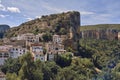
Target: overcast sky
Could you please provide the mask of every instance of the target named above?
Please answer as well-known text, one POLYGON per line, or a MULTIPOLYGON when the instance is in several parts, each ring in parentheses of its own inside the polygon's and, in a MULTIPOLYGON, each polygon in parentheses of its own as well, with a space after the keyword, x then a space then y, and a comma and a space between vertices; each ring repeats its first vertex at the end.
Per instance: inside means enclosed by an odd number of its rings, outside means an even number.
POLYGON ((47 15, 51 14, 64 12, 69 11, 74 11, 72 10, 79 11, 81 14, 81 23, 82 25, 105 24, 119 24, 120 22, 120 0, 0 0, 0 24, 7 24, 11 26, 11 27, 14 26, 20 25, 22 23, 41 16, 42 15, 47 15))

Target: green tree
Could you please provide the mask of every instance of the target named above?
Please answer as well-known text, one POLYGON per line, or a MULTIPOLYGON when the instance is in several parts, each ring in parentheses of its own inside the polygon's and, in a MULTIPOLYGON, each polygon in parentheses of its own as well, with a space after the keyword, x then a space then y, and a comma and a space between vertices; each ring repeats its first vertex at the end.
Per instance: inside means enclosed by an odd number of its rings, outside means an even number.
POLYGON ((17 77, 16 73, 12 73, 11 75, 11 73, 7 73, 6 76, 6 80, 21 80, 17 77))
POLYGON ((47 32, 48 33, 43 34, 43 36, 42 37, 44 42, 52 41, 52 35, 51 34, 47 32))
POLYGON ((38 80, 42 79, 41 69, 37 68, 36 65, 35 65, 33 60, 32 59, 32 55, 29 53, 24 56, 20 58, 22 59, 20 59, 21 63, 23 63, 20 71, 19 70, 19 75, 22 80, 24 79, 33 80, 38 80))
POLYGON ((57 64, 62 67, 70 66, 72 59, 72 54, 71 54, 67 52, 68 53, 58 55, 56 61, 57 64))
POLYGON ((15 59, 10 58, 6 60, 4 64, 1 68, 2 72, 4 72, 6 75, 7 72, 11 73, 15 73, 18 74, 18 70, 19 71, 21 66, 20 62, 18 58, 16 59, 15 59))
POLYGON ((70 70, 72 69, 67 67, 63 69, 58 73, 58 74, 56 78, 56 80, 80 80, 82 79, 79 79, 79 75, 74 72, 76 71, 70 70))
POLYGON ((57 34, 62 35, 66 35, 67 34, 67 30, 66 32, 65 28, 60 28, 59 33, 57 34))
POLYGON ((44 65, 43 70, 42 68, 43 75, 44 73, 43 78, 44 76, 43 80, 57 80, 55 78, 58 73, 60 69, 60 67, 55 64, 57 63, 53 62, 46 62, 44 65))

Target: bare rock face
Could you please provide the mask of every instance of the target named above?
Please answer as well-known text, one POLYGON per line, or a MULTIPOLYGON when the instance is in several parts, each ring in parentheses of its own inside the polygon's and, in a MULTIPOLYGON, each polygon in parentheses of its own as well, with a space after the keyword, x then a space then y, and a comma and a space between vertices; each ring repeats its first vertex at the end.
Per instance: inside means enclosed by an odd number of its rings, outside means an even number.
POLYGON ((95 25, 83 26, 81 28, 80 34, 80 38, 89 39, 103 39, 110 40, 114 40, 118 39, 118 34, 120 31, 120 24, 103 24, 99 25, 95 25))
POLYGON ((6 25, 0 25, 0 38, 3 38, 5 32, 9 29, 10 29, 10 26, 6 25))
POLYGON ((80 31, 79 33, 80 28, 79 30, 80 26, 80 13, 76 11, 70 11, 72 12, 68 12, 59 14, 53 14, 40 17, 42 18, 37 18, 37 19, 26 22, 17 27, 13 28, 12 28, 6 33, 6 37, 18 36, 17 35, 19 34, 27 33, 29 32, 36 33, 47 32, 45 31, 50 32, 56 34, 63 34, 70 35, 68 34, 72 33, 74 39, 77 39, 79 36, 80 31))

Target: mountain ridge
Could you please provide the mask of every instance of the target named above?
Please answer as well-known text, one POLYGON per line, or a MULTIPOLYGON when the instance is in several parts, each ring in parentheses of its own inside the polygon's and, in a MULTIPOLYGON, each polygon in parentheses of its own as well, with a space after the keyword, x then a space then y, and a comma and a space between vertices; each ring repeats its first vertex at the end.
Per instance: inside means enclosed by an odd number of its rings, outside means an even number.
POLYGON ((76 11, 71 11, 69 12, 57 14, 54 14, 43 16, 40 18, 35 19, 27 22, 23 23, 20 25, 16 27, 12 28, 9 30, 8 31, 8 32, 4 35, 9 38, 12 37, 17 36, 19 34, 29 33, 33 33, 37 34, 38 33, 49 32, 57 34, 61 32, 59 31, 63 31, 69 33, 71 28, 73 34, 74 34, 75 37, 77 33, 78 33, 80 32, 76 30, 79 30, 80 24, 80 13, 76 11))
POLYGON ((5 33, 8 32, 6 31, 10 29, 10 26, 5 24, 0 24, 0 38, 3 38, 5 33))

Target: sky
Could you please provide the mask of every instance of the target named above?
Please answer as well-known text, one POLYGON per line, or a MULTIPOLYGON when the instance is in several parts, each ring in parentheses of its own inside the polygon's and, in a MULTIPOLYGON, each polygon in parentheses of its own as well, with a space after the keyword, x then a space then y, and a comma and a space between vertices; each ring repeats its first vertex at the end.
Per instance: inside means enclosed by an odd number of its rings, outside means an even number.
POLYGON ((0 0, 0 24, 7 24, 11 26, 12 27, 17 26, 24 22, 26 22, 33 19, 38 18, 39 18, 43 15, 47 15, 52 14, 65 12, 70 11, 79 11, 81 15, 81 25, 86 25, 103 24, 120 24, 120 0, 0 0))

